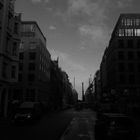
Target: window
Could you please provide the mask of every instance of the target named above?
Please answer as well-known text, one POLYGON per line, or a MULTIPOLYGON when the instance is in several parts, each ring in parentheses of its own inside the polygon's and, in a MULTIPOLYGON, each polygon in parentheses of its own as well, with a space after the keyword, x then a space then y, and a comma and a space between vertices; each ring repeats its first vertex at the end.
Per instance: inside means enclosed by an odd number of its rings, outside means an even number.
POLYGON ((125 70, 125 68, 124 63, 119 63, 118 68, 118 69, 120 72, 124 72, 125 70))
POLYGON ((132 24, 132 19, 126 19, 126 22, 127 26, 131 26, 132 24))
POLYGON ((35 60, 36 56, 36 52, 29 52, 29 59, 31 60, 35 60))
POLYGON ((23 69, 23 63, 19 63, 19 71, 22 71, 23 69))
POLYGON ((129 76, 129 84, 134 84, 135 83, 135 79, 134 74, 130 75, 129 76))
POLYGON ((10 38, 8 37, 7 36, 6 41, 5 52, 8 53, 9 52, 9 48, 10 38))
POLYGON ((133 60, 134 58, 134 53, 131 51, 129 51, 128 54, 128 60, 133 60))
POLYGON ((123 27, 124 23, 124 19, 121 20, 121 24, 123 27))
POLYGON ((128 66, 128 71, 130 72, 134 72, 134 64, 133 63, 129 63, 128 66))
POLYGON ((7 65, 8 67, 7 63, 4 62, 2 68, 2 76, 3 78, 7 78, 7 65))
POLYGON ((136 29, 134 30, 135 32, 135 36, 140 36, 140 29, 136 29))
POLYGON ((138 72, 140 72, 140 62, 138 65, 138 72))
POLYGON ((18 43, 16 42, 13 43, 12 54, 13 56, 17 56, 17 55, 18 51, 17 53, 18 49, 17 51, 18 47, 18 43))
POLYGON ((23 49, 24 47, 24 42, 20 42, 19 49, 23 49))
POLYGON ((124 46, 124 41, 121 39, 119 39, 118 42, 118 46, 119 48, 123 48, 124 46))
POLYGON ((30 42, 30 49, 35 49, 36 47, 36 42, 30 42))
POLYGON ((133 48, 133 40, 131 39, 130 38, 127 42, 127 47, 129 48, 133 48))
POLYGON ((33 73, 31 74, 32 73, 28 74, 28 80, 31 82, 35 81, 35 75, 33 73))
POLYGON ((26 98, 27 101, 34 101, 35 99, 35 90, 33 89, 27 89, 26 98))
POLYGON ((23 78, 22 74, 20 72, 18 76, 18 81, 21 82, 23 78))
POLYGON ((137 59, 140 60, 140 51, 138 51, 137 54, 137 59))
POLYGON ((138 39, 137 42, 137 48, 140 48, 140 39, 138 39))
POLYGON ((133 36, 133 29, 125 29, 125 36, 133 36))
POLYGON ((21 36, 32 37, 36 36, 35 35, 35 25, 33 24, 24 24, 23 23, 22 28, 21 36))
POLYGON ((139 26, 140 24, 140 19, 136 19, 135 22, 136 26, 139 26))
POLYGON ((26 24, 22 25, 22 28, 23 32, 34 32, 35 30, 35 25, 31 24, 26 24))
POLYGON ((29 70, 35 70, 35 63, 29 63, 29 70))
POLYGON ((8 12, 8 18, 7 25, 8 29, 12 28, 10 27, 11 21, 11 16, 12 18, 11 12, 8 12))
POLYGON ((14 33, 17 34, 18 34, 18 23, 15 23, 14 28, 14 33))
POLYGON ((23 60, 24 56, 24 54, 25 53, 21 52, 19 54, 19 59, 22 60, 23 60))
POLYGON ((119 77, 119 83, 121 84, 125 84, 126 81, 125 76, 124 74, 120 74, 119 77))
POLYGON ((124 52, 123 51, 119 51, 118 54, 118 59, 120 60, 124 60, 124 52))
POLYGON ((124 29, 119 29, 119 36, 124 36, 124 29))
POLYGON ((11 75, 12 79, 15 79, 16 77, 16 66, 13 65, 12 68, 11 75))

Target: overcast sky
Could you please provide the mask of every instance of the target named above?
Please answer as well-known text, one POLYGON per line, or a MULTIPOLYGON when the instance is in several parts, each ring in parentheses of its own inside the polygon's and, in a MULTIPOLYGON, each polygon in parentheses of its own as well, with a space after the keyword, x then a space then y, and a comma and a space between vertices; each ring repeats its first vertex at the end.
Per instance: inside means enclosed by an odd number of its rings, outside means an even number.
POLYGON ((76 80, 76 88, 81 98, 81 83, 84 82, 85 84, 85 89, 87 88, 88 80, 91 73, 93 78, 95 73, 99 68, 104 51, 109 41, 111 33, 115 25, 120 13, 133 13, 140 12, 140 0, 16 0, 16 12, 20 12, 23 13, 22 20, 33 20, 37 22, 47 39, 47 47, 51 54, 52 59, 56 59, 59 55, 59 63, 61 68, 68 73, 70 81, 71 81, 72 85, 74 80, 74 76, 76 80))

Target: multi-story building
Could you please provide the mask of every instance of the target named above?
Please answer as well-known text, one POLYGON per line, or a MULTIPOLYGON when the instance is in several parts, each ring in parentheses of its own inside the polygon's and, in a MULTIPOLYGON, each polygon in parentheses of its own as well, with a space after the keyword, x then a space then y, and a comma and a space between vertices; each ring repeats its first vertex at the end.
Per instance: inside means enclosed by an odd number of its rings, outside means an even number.
POLYGON ((51 61, 51 79, 50 86, 51 90, 50 103, 50 108, 53 109, 61 109, 63 105, 63 90, 64 92, 63 87, 63 74, 61 68, 60 69, 58 60, 53 60, 55 61, 51 61))
POLYGON ((14 83, 16 83, 18 79, 18 53, 20 41, 20 28, 21 14, 18 14, 14 12, 14 0, 0 0, 0 114, 5 117, 7 117, 8 105, 12 98, 12 96, 14 96, 12 91, 13 89, 14 83))
POLYGON ((105 95, 101 94, 101 74, 100 70, 97 70, 95 74, 94 81, 93 80, 94 84, 93 84, 95 89, 94 90, 95 98, 97 101, 101 100, 102 96, 103 96, 105 95))
POLYGON ((49 88, 50 76, 50 68, 51 56, 46 47, 46 39, 40 29, 38 25, 35 21, 24 21, 22 22, 21 33, 21 42, 19 52, 19 61, 20 59, 19 66, 19 74, 18 76, 19 86, 21 90, 21 97, 22 101, 34 101, 44 103, 42 104, 47 105, 49 93, 50 92, 49 88))
POLYGON ((121 14, 114 29, 108 46, 105 51, 101 65, 101 77, 102 93, 105 92, 109 93, 109 95, 116 95, 115 99, 120 97, 125 94, 131 96, 131 100, 135 101, 140 94, 140 14, 121 14))
POLYGON ((68 74, 66 72, 62 71, 63 79, 63 104, 66 105, 70 105, 71 103, 71 105, 76 103, 78 99, 77 96, 76 90, 73 89, 72 85, 69 80, 68 74))
POLYGON ((55 61, 51 61, 51 77, 50 84, 51 92, 50 90, 51 95, 50 93, 50 98, 49 100, 50 104, 49 108, 52 109, 61 109, 67 107, 67 105, 71 105, 77 102, 78 98, 78 95, 76 91, 74 89, 73 91, 72 85, 69 80, 67 73, 61 70, 60 66, 59 68, 59 64, 58 60, 53 60, 55 61))

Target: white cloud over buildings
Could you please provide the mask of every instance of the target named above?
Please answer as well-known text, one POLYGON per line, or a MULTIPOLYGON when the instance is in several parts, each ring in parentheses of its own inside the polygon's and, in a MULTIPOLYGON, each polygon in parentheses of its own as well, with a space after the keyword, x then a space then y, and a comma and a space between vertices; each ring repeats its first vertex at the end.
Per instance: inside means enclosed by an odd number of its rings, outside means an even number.
POLYGON ((56 27, 52 25, 50 25, 49 28, 51 30, 56 30, 56 27))

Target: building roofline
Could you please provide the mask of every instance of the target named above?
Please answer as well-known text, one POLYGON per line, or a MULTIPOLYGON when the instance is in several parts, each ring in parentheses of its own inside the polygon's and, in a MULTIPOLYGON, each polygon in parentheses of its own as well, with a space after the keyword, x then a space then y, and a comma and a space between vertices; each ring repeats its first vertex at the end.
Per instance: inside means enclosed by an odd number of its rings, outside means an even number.
POLYGON ((121 12, 120 17, 125 16, 140 16, 140 13, 122 13, 121 12))
POLYGON ((38 28, 42 35, 46 42, 46 38, 42 32, 37 22, 35 21, 21 21, 21 24, 36 24, 37 28, 38 28))

